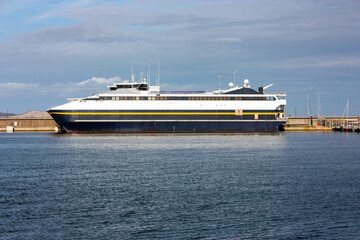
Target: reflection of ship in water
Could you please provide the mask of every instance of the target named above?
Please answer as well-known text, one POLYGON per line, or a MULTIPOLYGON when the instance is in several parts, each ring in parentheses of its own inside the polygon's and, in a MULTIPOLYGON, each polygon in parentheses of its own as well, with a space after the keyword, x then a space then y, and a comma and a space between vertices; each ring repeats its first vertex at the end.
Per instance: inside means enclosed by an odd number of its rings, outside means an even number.
POLYGON ((259 87, 258 91, 251 88, 248 80, 244 80, 244 85, 239 87, 230 82, 228 89, 211 92, 197 91, 160 91, 160 86, 149 86, 146 80, 135 82, 133 76, 131 81, 126 81, 109 86, 110 91, 80 99, 49 109, 48 112, 64 131, 70 132, 221 132, 266 131, 277 131, 279 126, 285 123, 284 110, 286 103, 284 92, 272 94, 263 93, 265 89, 271 86, 259 87))

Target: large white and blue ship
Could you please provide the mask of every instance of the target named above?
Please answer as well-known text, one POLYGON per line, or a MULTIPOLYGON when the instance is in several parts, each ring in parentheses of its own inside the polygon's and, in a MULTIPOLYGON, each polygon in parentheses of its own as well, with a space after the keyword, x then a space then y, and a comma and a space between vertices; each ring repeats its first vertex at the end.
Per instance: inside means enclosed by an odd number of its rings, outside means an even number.
POLYGON ((211 92, 199 91, 160 91, 160 86, 151 86, 144 80, 136 83, 132 77, 132 81, 126 81, 108 86, 110 91, 83 98, 73 100, 65 104, 49 109, 48 112, 63 130, 69 133, 85 133, 89 132, 96 133, 114 132, 123 133, 192 132, 202 132, 206 133, 219 132, 226 133, 256 131, 277 131, 279 127, 285 123, 284 110, 286 103, 284 91, 272 94, 264 93, 265 87, 259 87, 257 91, 250 87, 249 81, 245 79, 243 86, 236 86, 231 82, 228 89, 211 92))

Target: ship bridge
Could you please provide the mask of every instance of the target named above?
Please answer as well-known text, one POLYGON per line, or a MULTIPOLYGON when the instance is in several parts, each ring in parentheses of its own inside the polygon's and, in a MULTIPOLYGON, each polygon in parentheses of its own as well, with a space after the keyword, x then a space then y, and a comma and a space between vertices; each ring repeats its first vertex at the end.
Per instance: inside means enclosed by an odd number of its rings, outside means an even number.
POLYGON ((144 82, 132 82, 124 81, 126 82, 118 83, 112 83, 114 84, 107 87, 112 91, 114 91, 120 89, 136 89, 140 91, 147 91, 148 89, 148 84, 144 82))

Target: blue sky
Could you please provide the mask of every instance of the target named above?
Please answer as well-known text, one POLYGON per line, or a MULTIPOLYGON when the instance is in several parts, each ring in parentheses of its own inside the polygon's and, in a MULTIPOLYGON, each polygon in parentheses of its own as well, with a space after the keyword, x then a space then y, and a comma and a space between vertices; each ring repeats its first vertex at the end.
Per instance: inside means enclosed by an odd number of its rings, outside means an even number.
POLYGON ((324 115, 342 115, 348 96, 350 100, 350 114, 360 116, 360 1, 271 1, 242 0, 232 1, 144 1, 113 1, 79 0, 59 1, 1 0, 0 5, 0 112, 22 113, 31 110, 44 110, 63 103, 70 97, 84 97, 106 89, 106 85, 121 79, 130 79, 131 65, 138 77, 141 70, 147 75, 149 63, 152 71, 151 79, 154 83, 158 61, 161 66, 161 89, 166 90, 202 90, 211 91, 218 88, 218 73, 222 72, 222 88, 226 88, 229 82, 233 80, 233 69, 237 68, 237 80, 239 84, 246 78, 250 80, 251 86, 255 88, 275 83, 268 91, 286 91, 288 102, 286 110, 287 115, 300 115, 306 115, 306 98, 308 94, 313 115, 317 115, 317 97, 320 92, 321 110, 324 115))

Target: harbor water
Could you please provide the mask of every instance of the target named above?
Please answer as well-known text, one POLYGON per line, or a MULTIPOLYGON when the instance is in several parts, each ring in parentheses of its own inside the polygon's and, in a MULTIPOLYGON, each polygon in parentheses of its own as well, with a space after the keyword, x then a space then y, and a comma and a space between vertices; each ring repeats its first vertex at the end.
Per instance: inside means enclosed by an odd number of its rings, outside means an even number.
POLYGON ((301 132, 285 132, 269 134, 205 135, 168 134, 158 135, 120 135, 104 134, 94 135, 42 133, 0 133, 0 239, 248 239, 257 238, 284 239, 305 238, 355 239, 360 237, 360 137, 359 133, 301 132))

